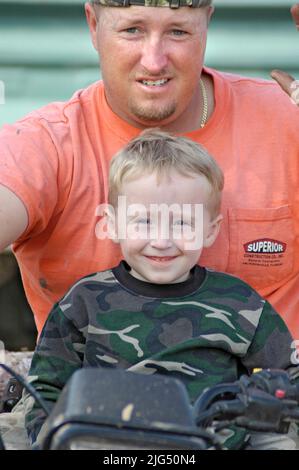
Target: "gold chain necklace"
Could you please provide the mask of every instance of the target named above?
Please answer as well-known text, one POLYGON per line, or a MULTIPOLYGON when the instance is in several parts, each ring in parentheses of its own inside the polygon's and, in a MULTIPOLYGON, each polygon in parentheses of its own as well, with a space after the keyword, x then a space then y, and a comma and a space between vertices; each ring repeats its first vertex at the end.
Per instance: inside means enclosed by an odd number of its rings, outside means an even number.
POLYGON ((200 83, 202 95, 203 102, 202 107, 202 113, 200 126, 202 129, 205 125, 207 121, 208 115, 208 101, 206 88, 202 79, 200 77, 200 83))

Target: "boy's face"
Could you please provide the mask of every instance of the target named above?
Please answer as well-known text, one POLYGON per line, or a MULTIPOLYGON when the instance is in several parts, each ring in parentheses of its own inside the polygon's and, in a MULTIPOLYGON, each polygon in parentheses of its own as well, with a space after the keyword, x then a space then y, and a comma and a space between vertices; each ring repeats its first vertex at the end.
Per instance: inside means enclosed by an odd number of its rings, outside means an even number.
POLYGON ((116 215, 115 233, 122 250, 123 256, 131 268, 131 274, 138 279, 151 283, 164 284, 183 282, 189 277, 190 269, 197 263, 203 247, 211 246, 218 234, 222 215, 213 219, 206 208, 210 192, 210 186, 205 176, 188 177, 172 171, 170 175, 163 176, 158 183, 156 174, 150 174, 123 183, 116 215), (120 226, 116 223, 122 221, 125 226, 125 231, 120 236, 120 226))

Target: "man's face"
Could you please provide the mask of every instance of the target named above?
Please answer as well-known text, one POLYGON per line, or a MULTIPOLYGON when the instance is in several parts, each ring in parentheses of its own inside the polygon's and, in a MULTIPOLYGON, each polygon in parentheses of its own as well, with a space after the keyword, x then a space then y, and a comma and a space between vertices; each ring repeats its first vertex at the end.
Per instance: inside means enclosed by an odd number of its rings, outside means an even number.
POLYGON ((128 8, 116 7, 102 7, 94 9, 87 3, 86 12, 94 46, 99 54, 107 101, 114 112, 131 124, 141 128, 151 126, 166 126, 173 122, 177 128, 182 128, 187 119, 196 115, 201 102, 201 93, 199 82, 203 64, 209 18, 213 12, 211 7, 193 9, 188 7, 176 9, 156 7, 132 6, 128 8))

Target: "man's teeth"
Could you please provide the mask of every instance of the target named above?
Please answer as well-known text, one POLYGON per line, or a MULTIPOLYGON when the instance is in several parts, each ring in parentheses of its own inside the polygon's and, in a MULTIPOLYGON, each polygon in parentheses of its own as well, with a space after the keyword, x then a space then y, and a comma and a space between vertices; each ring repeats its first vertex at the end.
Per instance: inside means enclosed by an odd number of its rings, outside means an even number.
POLYGON ((153 81, 151 80, 142 80, 142 84, 146 85, 147 86, 161 86, 167 83, 168 81, 168 79, 162 79, 160 80, 153 81))

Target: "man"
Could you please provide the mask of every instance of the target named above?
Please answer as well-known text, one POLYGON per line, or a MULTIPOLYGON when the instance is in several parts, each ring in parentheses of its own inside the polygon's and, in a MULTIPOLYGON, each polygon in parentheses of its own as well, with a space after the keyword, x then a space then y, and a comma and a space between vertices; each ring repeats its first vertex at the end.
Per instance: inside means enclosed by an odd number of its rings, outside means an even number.
MULTIPOLYGON (((111 156, 146 127, 159 127, 175 133, 182 133, 203 144, 215 157, 225 173, 226 185, 223 202, 224 223, 221 234, 214 247, 206 251, 201 260, 205 265, 240 276, 267 298, 284 318, 295 338, 299 338, 299 292, 299 207, 298 188, 299 111, 277 84, 225 74, 203 67, 208 24, 213 12, 212 1, 208 0, 163 1, 155 2, 136 0, 130 5, 111 0, 86 3, 85 10, 93 44, 100 57, 103 80, 75 94, 69 102, 51 104, 29 115, 11 126, 5 126, 0 134, 0 249, 14 242, 14 248, 20 267, 27 296, 34 312, 39 332, 53 304, 79 278, 90 272, 104 270, 118 263, 121 255, 112 242, 100 237, 101 216, 100 205, 107 197, 107 170, 111 156)), ((276 71, 273 75, 288 94, 293 92, 293 78, 276 71)), ((292 8, 293 19, 299 26, 299 5, 292 8)))

